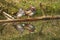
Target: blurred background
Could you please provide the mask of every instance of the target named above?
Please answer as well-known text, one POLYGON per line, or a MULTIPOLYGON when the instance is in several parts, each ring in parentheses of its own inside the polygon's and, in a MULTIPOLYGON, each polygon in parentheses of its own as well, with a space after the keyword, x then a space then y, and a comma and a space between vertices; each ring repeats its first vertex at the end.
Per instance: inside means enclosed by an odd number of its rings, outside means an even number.
MULTIPOLYGON (((20 34, 19 31, 16 30, 12 25, 8 25, 4 26, 1 25, 3 23, 0 23, 0 36, 0 40, 60 40, 60 19, 56 19, 58 20, 42 20, 30 22, 26 22, 32 24, 36 27, 34 28, 36 28, 34 33, 29 33, 29 31, 25 30, 24 30, 23 34, 20 34), (3 30, 1 29, 4 28, 3 30)), ((36 14, 32 17, 35 17, 42 16, 42 12, 40 7, 39 4, 42 3, 43 3, 44 9, 46 10, 43 11, 45 15, 49 15, 52 16, 56 15, 60 15, 60 0, 0 0, 0 10, 4 9, 2 10, 6 12, 11 15, 12 15, 17 12, 18 12, 19 9, 22 8, 25 10, 29 8, 31 4, 32 5, 36 7, 36 14)), ((2 12, 0 12, 0 17, 1 21, 2 19, 6 19, 2 14, 2 12)), ((21 17, 24 18, 28 18, 25 16, 21 17)))

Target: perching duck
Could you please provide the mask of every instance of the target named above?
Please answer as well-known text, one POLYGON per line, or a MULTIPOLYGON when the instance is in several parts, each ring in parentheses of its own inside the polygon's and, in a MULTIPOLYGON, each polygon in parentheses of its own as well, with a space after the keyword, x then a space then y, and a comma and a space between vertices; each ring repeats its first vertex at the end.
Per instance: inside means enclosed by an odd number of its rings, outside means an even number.
POLYGON ((16 15, 18 19, 19 18, 21 18, 24 14, 25 16, 25 12, 21 7, 16 15))
POLYGON ((29 18, 33 16, 36 12, 36 8, 34 6, 30 6, 30 8, 29 9, 25 11, 25 13, 28 17, 29 18))

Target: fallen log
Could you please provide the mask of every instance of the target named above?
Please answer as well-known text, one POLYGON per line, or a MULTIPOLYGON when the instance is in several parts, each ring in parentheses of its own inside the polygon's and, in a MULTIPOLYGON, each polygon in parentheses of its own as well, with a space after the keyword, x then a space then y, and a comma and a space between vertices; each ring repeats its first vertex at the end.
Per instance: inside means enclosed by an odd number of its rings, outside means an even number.
POLYGON ((5 20, 0 20, 0 23, 6 23, 17 22, 24 22, 33 21, 44 20, 51 20, 60 19, 60 15, 58 16, 51 16, 39 17, 31 18, 21 19, 17 19, 5 20))

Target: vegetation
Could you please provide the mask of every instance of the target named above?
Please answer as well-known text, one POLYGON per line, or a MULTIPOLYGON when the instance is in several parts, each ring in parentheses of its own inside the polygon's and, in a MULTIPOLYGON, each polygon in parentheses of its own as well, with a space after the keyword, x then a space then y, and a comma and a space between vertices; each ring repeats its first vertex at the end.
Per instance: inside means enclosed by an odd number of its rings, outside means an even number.
MULTIPOLYGON (((60 40, 60 20, 56 19, 58 20, 41 20, 34 22, 28 22, 34 25, 36 29, 34 33, 29 33, 29 31, 25 30, 23 34, 20 34, 19 31, 16 30, 13 26, 8 24, 8 25, 4 26, 3 27, 0 22, 0 26, 1 25, 0 28, 0 40, 60 40), (4 28, 4 30, 1 29, 4 28)), ((45 9, 45 12, 44 10, 45 15, 60 15, 60 0, 0 0, 0 9, 3 9, 3 11, 7 12, 7 13, 12 15, 18 11, 20 9, 18 8, 23 8, 24 10, 28 9, 30 5, 32 5, 36 7, 36 15, 33 17, 37 16, 35 17, 40 16, 42 16, 41 7, 40 9, 39 4, 40 2, 44 3, 45 7, 44 5, 45 9)), ((2 12, 0 12, 0 19, 5 19, 3 15, 2 16, 2 12)))

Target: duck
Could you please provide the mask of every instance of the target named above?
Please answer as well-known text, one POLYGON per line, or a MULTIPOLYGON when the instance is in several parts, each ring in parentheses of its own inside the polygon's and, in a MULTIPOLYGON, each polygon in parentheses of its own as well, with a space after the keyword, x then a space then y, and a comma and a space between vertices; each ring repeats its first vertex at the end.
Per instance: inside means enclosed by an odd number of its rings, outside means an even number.
POLYGON ((13 25, 15 29, 21 33, 25 32, 24 31, 24 27, 20 24, 15 24, 13 25))
POLYGON ((27 15, 29 19, 30 17, 31 19, 32 15, 33 17, 36 12, 36 8, 34 6, 30 6, 30 8, 25 11, 25 15, 27 15))
POLYGON ((25 29, 26 29, 31 33, 35 31, 35 26, 34 26, 31 24, 26 23, 23 25, 25 29))
POLYGON ((25 11, 21 8, 20 8, 16 15, 18 19, 19 18, 20 18, 25 15, 25 11))

